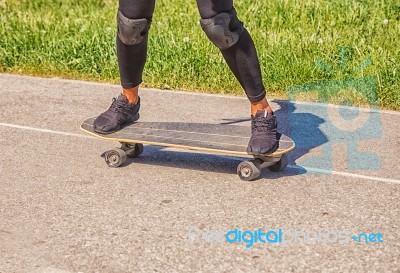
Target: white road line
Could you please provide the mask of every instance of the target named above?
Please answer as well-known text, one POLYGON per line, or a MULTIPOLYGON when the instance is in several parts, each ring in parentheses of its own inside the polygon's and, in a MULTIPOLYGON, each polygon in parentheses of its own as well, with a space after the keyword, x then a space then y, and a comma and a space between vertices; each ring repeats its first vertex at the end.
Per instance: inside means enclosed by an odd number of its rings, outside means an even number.
MULTIPOLYGON (((293 169, 299 169, 303 168, 309 172, 319 173, 324 174, 330 174, 340 176, 356 178, 389 183, 400 184, 400 180, 379 177, 369 176, 357 174, 343 172, 327 170, 309 167, 289 165, 288 168, 293 169)), ((18 125, 5 123, 0 123, 0 126, 24 130, 60 135, 76 137, 94 139, 96 138, 86 135, 61 131, 52 130, 48 129, 38 128, 27 126, 18 125)))
POLYGON ((384 182, 389 183, 400 184, 400 180, 371 176, 362 175, 358 174, 342 172, 338 171, 320 169, 316 168, 301 166, 290 165, 286 168, 302 170, 300 169, 304 168, 307 172, 311 172, 324 174, 328 174, 347 177, 370 180, 384 182))
POLYGON ((68 132, 51 130, 48 129, 38 128, 28 126, 14 125, 15 124, 0 123, 0 126, 11 128, 20 129, 24 130, 40 132, 45 133, 55 134, 60 135, 77 137, 86 138, 95 138, 93 137, 86 135, 68 132))
POLYGON ((351 110, 369 113, 389 114, 390 115, 400 115, 400 111, 389 110, 377 108, 353 107, 354 106, 336 105, 332 104, 317 102, 310 102, 294 101, 290 101, 279 99, 273 100, 273 99, 270 101, 275 102, 282 102, 286 104, 291 103, 297 104, 300 105, 307 105, 315 107, 325 108, 329 108, 342 109, 351 110))

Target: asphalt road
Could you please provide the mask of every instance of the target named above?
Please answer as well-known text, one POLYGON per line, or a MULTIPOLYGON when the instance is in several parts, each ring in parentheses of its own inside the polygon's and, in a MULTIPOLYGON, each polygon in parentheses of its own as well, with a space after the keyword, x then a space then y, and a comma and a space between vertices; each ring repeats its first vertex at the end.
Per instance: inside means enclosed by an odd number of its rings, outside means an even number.
MULTIPOLYGON (((95 116, 108 107, 111 100, 120 90, 118 86, 56 79, 45 79, 2 74, 0 78, 0 141, 1 153, 0 176, 0 272, 66 273, 71 272, 358 272, 400 272, 400 112, 347 108, 318 104, 273 101, 272 105, 278 117, 280 130, 290 135, 297 143, 297 150, 291 154, 289 167, 281 173, 263 172, 261 180, 243 183, 235 174, 240 158, 197 153, 147 146, 141 157, 130 161, 121 168, 108 168, 100 154, 117 144, 85 136, 79 129, 80 123, 87 117, 95 116), (234 230, 269 232, 265 244, 259 241, 250 246, 250 233, 239 243, 221 242, 221 234, 234 230)), ((142 101, 141 119, 149 121, 200 122, 214 123, 229 122, 242 126, 249 126, 248 104, 246 98, 148 89, 140 92, 142 101)), ((233 242, 235 233, 229 237, 233 242)))

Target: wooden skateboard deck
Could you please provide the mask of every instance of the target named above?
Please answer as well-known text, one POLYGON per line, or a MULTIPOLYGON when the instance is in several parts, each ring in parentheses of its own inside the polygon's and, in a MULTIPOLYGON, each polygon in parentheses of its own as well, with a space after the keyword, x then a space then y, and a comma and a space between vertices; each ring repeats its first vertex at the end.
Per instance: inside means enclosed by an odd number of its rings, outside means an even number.
POLYGON ((238 169, 239 176, 244 180, 252 180, 258 177, 262 167, 269 167, 270 170, 275 171, 282 170, 287 164, 287 159, 284 155, 294 149, 295 145, 292 139, 287 136, 282 134, 278 134, 279 144, 279 148, 272 154, 256 156, 248 155, 246 151, 247 146, 251 133, 248 127, 224 124, 192 123, 168 122, 137 122, 131 125, 127 126, 116 132, 108 134, 100 134, 94 131, 93 126, 93 122, 95 118, 89 118, 82 123, 81 128, 84 132, 98 138, 110 141, 116 141, 122 144, 121 149, 117 148, 106 152, 105 157, 107 164, 111 167, 117 167, 123 164, 127 157, 135 157, 141 154, 143 150, 143 144, 199 151, 217 154, 226 154, 234 156, 247 157, 254 157, 254 160, 242 162, 238 169))

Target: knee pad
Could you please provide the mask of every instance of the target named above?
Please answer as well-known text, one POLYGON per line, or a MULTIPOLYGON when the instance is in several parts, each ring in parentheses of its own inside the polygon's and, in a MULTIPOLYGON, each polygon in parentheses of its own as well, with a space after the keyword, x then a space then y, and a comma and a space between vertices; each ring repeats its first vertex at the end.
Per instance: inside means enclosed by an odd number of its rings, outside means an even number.
POLYGON ((234 45, 239 39, 240 34, 243 32, 244 28, 242 23, 237 17, 234 7, 231 11, 227 12, 220 13, 213 17, 208 19, 201 19, 200 22, 203 30, 206 34, 210 41, 212 41, 218 48, 222 49, 226 49, 234 45))
POLYGON ((151 24, 151 19, 144 18, 140 19, 130 19, 123 15, 121 11, 118 11, 117 20, 118 32, 118 36, 123 43, 127 45, 135 45, 141 43, 147 34, 151 24))

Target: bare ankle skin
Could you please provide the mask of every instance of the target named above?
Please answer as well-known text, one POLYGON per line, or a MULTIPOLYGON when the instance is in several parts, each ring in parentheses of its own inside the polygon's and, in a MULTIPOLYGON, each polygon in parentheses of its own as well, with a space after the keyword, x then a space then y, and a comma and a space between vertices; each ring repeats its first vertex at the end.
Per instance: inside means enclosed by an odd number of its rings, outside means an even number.
POLYGON ((122 94, 126 96, 129 102, 129 103, 136 104, 138 101, 138 92, 139 86, 138 86, 131 88, 127 89, 123 88, 122 93, 122 94))
POLYGON ((266 98, 266 96, 264 99, 258 102, 252 103, 251 104, 251 115, 253 115, 254 116, 258 110, 265 110, 269 113, 272 113, 272 109, 269 104, 266 98))

